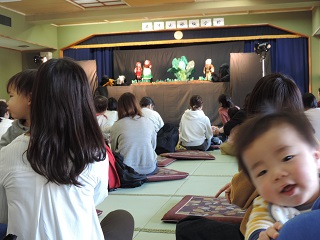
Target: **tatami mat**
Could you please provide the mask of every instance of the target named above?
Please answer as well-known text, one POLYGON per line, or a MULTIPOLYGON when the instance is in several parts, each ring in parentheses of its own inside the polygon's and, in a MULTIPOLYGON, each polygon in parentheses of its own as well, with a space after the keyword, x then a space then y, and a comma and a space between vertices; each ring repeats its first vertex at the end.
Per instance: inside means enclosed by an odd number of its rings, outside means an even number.
POLYGON ((186 195, 195 195, 212 196, 224 185, 230 181, 233 174, 237 172, 237 166, 235 158, 227 155, 221 155, 219 149, 211 152, 216 158, 216 160, 178 160, 166 167, 180 171, 188 172, 189 176, 185 179, 170 181, 146 183, 140 187, 131 189, 119 189, 110 193, 108 198, 96 208, 103 210, 100 221, 111 211, 118 209, 124 209, 130 212, 133 216, 135 220, 135 225, 134 240, 175 240, 175 223, 163 223, 161 219, 165 213, 171 209, 175 205, 186 195))

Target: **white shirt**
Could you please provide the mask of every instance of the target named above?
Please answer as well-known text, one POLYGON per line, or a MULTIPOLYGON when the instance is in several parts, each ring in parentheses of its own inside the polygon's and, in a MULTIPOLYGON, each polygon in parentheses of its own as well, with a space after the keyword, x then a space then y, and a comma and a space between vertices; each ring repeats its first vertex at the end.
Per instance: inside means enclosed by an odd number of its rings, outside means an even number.
POLYGON ((6 118, 0 117, 2 119, 0 123, 0 139, 1 137, 7 130, 12 124, 13 120, 8 119, 6 118))
POLYGON ((105 111, 104 115, 106 115, 108 119, 107 121, 109 126, 112 126, 118 119, 118 112, 116 111, 112 111, 106 110, 108 111, 105 111))
POLYGON ((315 135, 318 140, 320 141, 320 108, 311 108, 307 110, 306 109, 305 114, 309 120, 313 127, 315 131, 315 135))
POLYGON ((146 107, 145 106, 142 110, 143 116, 144 116, 152 121, 154 125, 156 132, 157 132, 163 127, 164 123, 159 113, 146 107))
POLYGON ((181 120, 179 126, 179 142, 180 140, 183 146, 198 146, 202 144, 206 139, 209 140, 211 139, 213 135, 211 126, 209 118, 206 116, 202 110, 197 110, 193 111, 189 109, 184 112, 184 113, 181 118, 181 120))
POLYGON ((73 185, 58 185, 51 182, 47 183, 47 180, 32 169, 26 157, 25 152, 28 146, 30 136, 20 135, 12 143, 1 149, 0 154, 0 223, 8 223, 8 228, 7 232, 17 235, 19 240, 60 240, 81 239, 86 240, 90 239, 99 240, 104 238, 96 212, 95 206, 102 202, 108 195, 108 170, 109 164, 108 160, 92 163, 80 174, 79 181, 84 185, 80 188, 73 185))

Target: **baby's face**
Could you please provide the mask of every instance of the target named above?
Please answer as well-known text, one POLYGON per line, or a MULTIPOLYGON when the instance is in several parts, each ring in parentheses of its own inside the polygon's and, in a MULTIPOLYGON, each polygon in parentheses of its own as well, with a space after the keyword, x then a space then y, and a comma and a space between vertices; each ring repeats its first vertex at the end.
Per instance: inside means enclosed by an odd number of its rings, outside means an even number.
POLYGON ((280 124, 273 127, 258 138, 244 151, 243 155, 244 163, 258 192, 266 201, 283 206, 298 206, 302 204, 312 203, 319 195, 319 182, 318 171, 320 164, 320 154, 318 149, 311 148, 308 144, 304 142, 293 127, 287 124, 280 124))

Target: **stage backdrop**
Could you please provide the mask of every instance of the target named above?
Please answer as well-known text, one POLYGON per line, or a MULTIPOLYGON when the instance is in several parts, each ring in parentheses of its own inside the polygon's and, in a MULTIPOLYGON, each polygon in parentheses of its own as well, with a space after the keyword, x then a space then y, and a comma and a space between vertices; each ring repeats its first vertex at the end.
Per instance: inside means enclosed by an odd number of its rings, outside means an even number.
POLYGON ((175 77, 173 73, 168 73, 167 71, 172 65, 172 60, 175 58, 179 58, 185 55, 188 61, 195 60, 195 73, 189 77, 194 77, 194 79, 199 79, 199 75, 204 77, 203 70, 206 59, 210 58, 215 68, 216 73, 218 73, 219 67, 224 63, 230 64, 230 53, 238 53, 244 51, 244 41, 237 41, 235 42, 231 42, 207 44, 203 44, 187 46, 173 47, 173 45, 167 45, 159 48, 132 50, 113 50, 114 64, 114 78, 116 78, 120 75, 124 75, 129 85, 135 77, 134 73, 135 63, 138 61, 143 64, 145 60, 150 60, 152 65, 153 80, 163 80, 167 78, 174 79, 175 77))
MULTIPOLYGON (((231 73, 230 80, 231 96, 234 103, 240 107, 243 107, 244 101, 246 95, 251 92, 256 83, 262 76, 262 63, 259 56, 255 53, 230 53, 230 71, 231 73)), ((267 56, 265 60, 265 73, 266 75, 271 73, 271 62, 267 52, 267 56)))
POLYGON ((162 116, 164 123, 171 123, 178 126, 182 115, 186 109, 190 108, 189 102, 192 95, 200 95, 203 99, 203 111, 209 118, 212 124, 220 125, 221 121, 219 117, 218 110, 219 105, 218 100, 219 95, 223 93, 230 94, 229 82, 214 82, 193 80, 193 81, 166 83, 152 84, 133 84, 129 86, 118 86, 108 87, 108 96, 116 98, 118 100, 121 95, 126 92, 132 92, 137 97, 138 101, 145 96, 151 97, 155 103, 155 110, 162 116))

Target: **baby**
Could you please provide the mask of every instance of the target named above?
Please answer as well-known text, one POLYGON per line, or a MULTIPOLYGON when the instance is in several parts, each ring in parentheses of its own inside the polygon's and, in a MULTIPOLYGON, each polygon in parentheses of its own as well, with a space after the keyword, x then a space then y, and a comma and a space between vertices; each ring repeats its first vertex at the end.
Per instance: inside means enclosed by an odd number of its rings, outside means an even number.
POLYGON ((311 125, 303 113, 283 113, 270 113, 247 120, 239 127, 239 131, 235 140, 235 149, 239 165, 250 178, 260 195, 254 200, 253 207, 247 226, 245 238, 250 240, 257 239, 274 239, 278 237, 280 228, 288 220, 305 211, 310 211, 313 204, 319 196, 319 177, 318 172, 320 165, 320 160, 319 144, 314 135, 314 131, 311 125))

